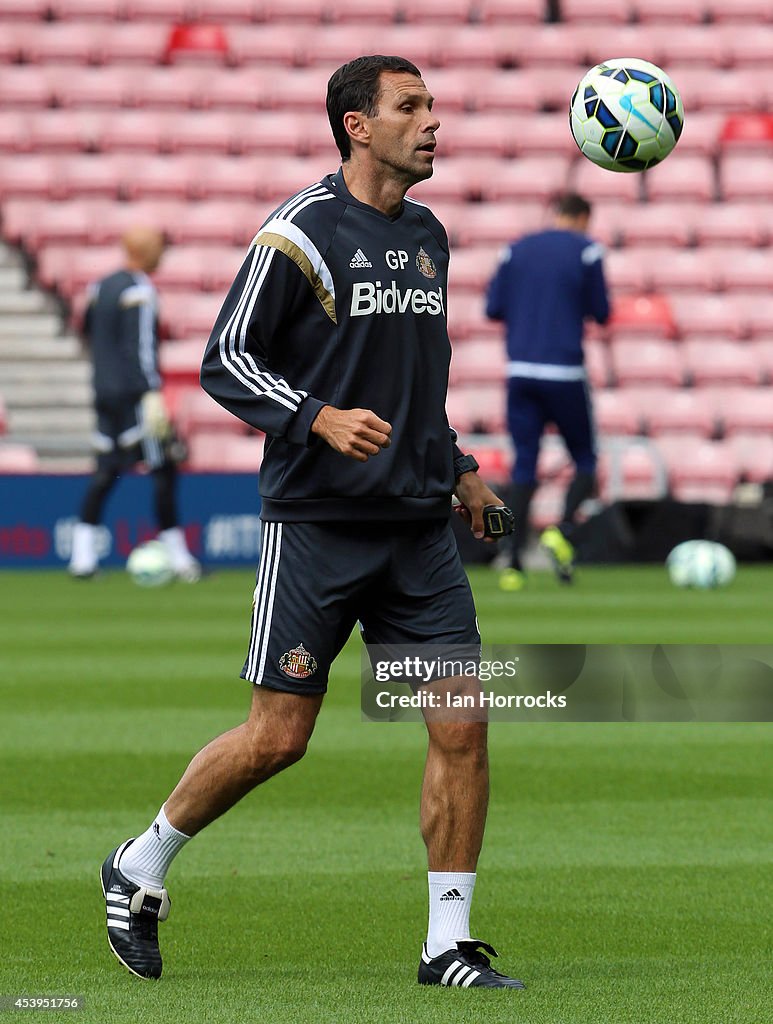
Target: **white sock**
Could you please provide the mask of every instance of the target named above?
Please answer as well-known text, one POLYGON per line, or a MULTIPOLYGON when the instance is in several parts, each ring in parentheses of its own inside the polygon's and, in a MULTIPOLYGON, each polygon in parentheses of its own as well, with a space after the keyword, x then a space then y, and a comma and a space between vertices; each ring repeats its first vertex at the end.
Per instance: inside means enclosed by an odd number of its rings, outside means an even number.
POLYGON ((165 546, 175 571, 188 567, 194 560, 193 556, 188 549, 183 530, 179 527, 174 527, 159 532, 159 539, 165 546))
POLYGON ((427 941, 427 952, 430 957, 435 957, 453 947, 455 941, 470 938, 469 925, 470 906, 476 879, 476 873, 454 872, 430 872, 428 873, 429 893, 429 919, 427 941))
POLYGON ((166 874, 173 859, 191 837, 175 829, 169 822, 162 807, 150 828, 135 840, 125 851, 120 858, 119 869, 128 879, 138 885, 156 889, 162 889, 166 874))
POLYGON ((69 565, 69 572, 79 575, 93 573, 96 569, 98 564, 97 545, 97 527, 89 523, 79 522, 73 527, 72 538, 71 557, 69 565))

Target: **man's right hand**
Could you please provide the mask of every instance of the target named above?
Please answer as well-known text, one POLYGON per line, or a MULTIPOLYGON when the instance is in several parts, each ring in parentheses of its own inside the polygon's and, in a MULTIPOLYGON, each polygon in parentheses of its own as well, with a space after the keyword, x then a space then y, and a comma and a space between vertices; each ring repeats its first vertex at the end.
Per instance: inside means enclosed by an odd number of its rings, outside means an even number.
POLYGON ((312 423, 311 431, 319 436, 335 450, 344 455, 361 462, 366 462, 368 458, 378 454, 381 449, 390 447, 392 426, 370 410, 360 409, 342 410, 326 404, 320 411, 312 423))
POLYGON ((142 396, 141 400, 143 424, 147 435, 162 441, 169 437, 171 426, 162 394, 157 391, 148 391, 142 396))

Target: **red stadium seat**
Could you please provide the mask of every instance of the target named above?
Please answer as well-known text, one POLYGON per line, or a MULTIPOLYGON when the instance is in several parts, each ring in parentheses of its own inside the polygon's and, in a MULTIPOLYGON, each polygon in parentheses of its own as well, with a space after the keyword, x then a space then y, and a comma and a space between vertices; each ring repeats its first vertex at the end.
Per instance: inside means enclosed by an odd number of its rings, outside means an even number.
POLYGON ((477 66, 485 68, 492 68, 499 64, 513 62, 512 48, 503 39, 504 34, 509 41, 516 34, 511 31, 503 34, 501 30, 496 32, 486 26, 473 25, 442 26, 437 33, 437 43, 434 56, 435 61, 445 67, 457 68, 461 66, 477 66))
POLYGON ((706 502, 723 505, 728 503, 738 479, 736 461, 731 450, 722 442, 704 440, 687 436, 681 436, 671 440, 660 438, 658 448, 665 460, 668 467, 672 493, 677 500, 687 502, 706 502))
POLYGON ((639 385, 666 385, 679 387, 684 379, 684 365, 680 348, 674 342, 642 339, 637 341, 616 341, 611 345, 610 356, 613 375, 620 387, 639 385))
POLYGON ((42 249, 38 258, 37 276, 40 283, 47 287, 57 288, 64 297, 69 299, 84 292, 89 284, 111 272, 121 265, 123 256, 119 246, 92 246, 77 248, 70 245, 59 246, 51 245, 42 249))
POLYGON ((264 19, 269 22, 307 22, 313 24, 325 21, 330 8, 327 0, 265 0, 264 7, 264 19))
MULTIPOLYGON (((202 433, 223 433, 237 436, 247 434, 248 426, 212 399, 207 393, 197 387, 186 389, 181 393, 176 410, 175 423, 182 436, 186 438, 202 433)), ((196 372, 197 380, 204 346, 199 343, 195 343, 198 349, 196 372)), ((173 347, 188 346, 190 342, 175 342, 173 347)))
POLYGON ((535 201, 545 201, 566 188, 569 171, 569 161, 564 156, 555 155, 536 158, 527 157, 501 164, 493 169, 481 184, 481 194, 486 198, 494 200, 529 199, 535 201))
POLYGON ((136 161, 123 180, 123 186, 127 199, 134 200, 155 197, 185 198, 192 195, 197 184, 197 173, 202 171, 203 162, 197 157, 148 156, 140 161, 136 161))
POLYGON ((453 247, 449 272, 449 285, 452 295, 455 288, 477 290, 481 297, 493 274, 497 263, 497 247, 493 246, 471 248, 453 247))
POLYGON ((548 65, 552 67, 559 65, 568 66, 575 65, 577 81, 592 62, 589 58, 590 38, 580 26, 561 23, 526 26, 511 26, 499 25, 492 29, 500 61, 528 68, 539 65, 548 65))
POLYGON ((101 135, 105 125, 113 115, 103 111, 83 110, 59 110, 45 109, 32 113, 26 117, 25 129, 28 134, 30 148, 37 152, 86 152, 99 148, 101 135))
POLYGON ((699 290, 710 291, 717 290, 722 282, 725 260, 723 255, 713 250, 684 250, 680 251, 656 249, 652 250, 635 250, 646 265, 649 279, 655 291, 672 293, 683 290, 699 290))
POLYGON ((746 343, 752 352, 764 383, 769 383, 773 384, 773 337, 767 337, 746 343))
POLYGON ((169 31, 164 52, 164 59, 171 64, 181 61, 209 61, 224 62, 228 59, 230 50, 227 33, 222 26, 208 23, 187 23, 173 25, 169 31))
MULTIPOLYGON (((436 200, 460 201, 479 198, 485 171, 478 161, 471 158, 462 158, 438 160, 431 178, 419 183, 410 190, 411 197, 421 202, 433 205, 436 200)), ((491 164, 487 169, 491 171, 491 164)))
POLYGON ((125 177, 132 173, 131 169, 130 158, 122 155, 76 155, 62 158, 58 165, 59 186, 67 197, 103 196, 109 198, 118 198, 125 177))
POLYGON ((0 109, 0 149, 7 154, 29 152, 39 149, 29 128, 29 115, 25 116, 20 110, 0 109))
MULTIPOLYGON (((501 247, 524 234, 538 230, 545 226, 546 212, 542 205, 533 203, 515 202, 497 203, 496 202, 463 204, 459 209, 459 216, 453 225, 453 234, 456 242, 460 245, 484 245, 501 247)), ((490 268, 493 273, 493 263, 490 268)))
POLYGON ((674 314, 668 298, 661 295, 617 296, 613 302, 609 326, 615 334, 638 335, 651 336, 656 333, 663 337, 671 337, 675 334, 676 326, 674 314))
POLYGON ((715 197, 716 188, 713 167, 709 161, 700 157, 688 157, 682 156, 678 159, 668 160, 646 172, 644 176, 647 195, 651 202, 667 200, 712 201, 715 197))
MULTIPOLYGON (((205 346, 203 340, 183 340, 179 341, 166 341, 159 347, 159 368, 165 384, 172 384, 178 387, 182 386, 195 387, 194 395, 198 394, 205 395, 199 389, 199 375, 205 346)), ((166 311, 168 303, 164 302, 162 306, 162 311, 166 311)), ((186 400, 180 395, 180 405, 186 400)), ((212 405, 213 400, 205 396, 212 405)))
POLYGON ((215 22, 223 24, 242 23, 264 20, 265 14, 265 6, 262 0, 195 0, 195 7, 198 20, 206 22, 215 22))
POLYGON ((718 264, 723 285, 727 291, 736 291, 751 292, 757 290, 768 293, 773 292, 773 262, 769 251, 765 250, 752 251, 744 249, 738 250, 722 250, 718 264))
POLYGON ((131 21, 148 21, 183 22, 188 15, 188 0, 124 0, 127 18, 131 21))
POLYGON ((37 72, 48 80, 49 89, 61 107, 106 108, 113 109, 130 104, 137 77, 137 71, 131 67, 111 66, 96 68, 72 68, 51 65, 37 72))
POLYGON ((476 90, 478 109, 516 111, 563 111, 568 109, 569 99, 577 85, 579 76, 575 67, 561 65, 557 67, 545 67, 537 66, 514 70, 501 70, 493 72, 476 90))
POLYGON ((24 61, 33 64, 51 62, 85 64, 95 62, 99 52, 98 42, 103 29, 99 23, 57 23, 35 24, 27 26, 21 46, 21 51, 24 61))
MULTIPOLYGON (((611 213, 604 213, 612 222, 617 233, 626 246, 641 245, 666 245, 684 247, 691 242, 691 228, 694 221, 702 217, 706 208, 703 204, 694 206, 687 206, 683 203, 647 203, 630 205, 616 205, 611 213)), ((601 210, 594 209, 591 230, 595 235, 598 220, 601 210)))
POLYGON ((212 75, 210 71, 197 67, 187 67, 183 65, 171 67, 151 67, 143 69, 142 75, 136 75, 131 97, 134 106, 144 109, 152 109, 159 108, 177 111, 181 108, 207 106, 208 91, 222 81, 228 81, 240 73, 234 71, 221 75, 212 75))
POLYGON ((66 194, 59 177, 57 163, 50 157, 38 155, 17 155, 13 159, 0 162, 0 200, 5 201, 10 197, 46 197, 61 198, 66 194))
POLYGON ((609 250, 605 259, 605 269, 609 284, 614 294, 646 292, 650 287, 651 277, 654 262, 650 257, 647 251, 636 249, 609 250))
POLYGON ((632 21, 635 8, 635 0, 624 0, 620 3, 613 0, 562 0, 561 7, 562 16, 565 21, 573 23, 592 22, 615 23, 624 23, 632 21))
POLYGON ((128 24, 121 22, 112 25, 101 25, 98 40, 98 53, 102 62, 107 65, 120 64, 147 65, 160 63, 164 57, 168 33, 166 26, 158 22, 135 22, 128 24))
POLYGON ((742 151, 761 152, 769 152, 773 150, 773 114, 763 113, 749 113, 745 114, 732 114, 725 118, 720 135, 720 142, 724 151, 731 151, 735 153, 742 151))
MULTIPOLYGON (((18 230, 26 246, 35 254, 43 245, 54 244, 84 244, 101 241, 94 236, 93 224, 100 224, 107 213, 113 208, 113 204, 104 199, 88 199, 71 202, 42 203, 28 213, 26 223, 19 225, 18 230)), ((4 213, 4 233, 9 233, 14 238, 13 225, 8 223, 12 218, 12 208, 10 203, 4 213)))
POLYGON ((762 156, 741 156, 729 155, 723 157, 720 166, 720 184, 722 196, 726 200, 773 200, 773 177, 770 172, 770 158, 762 156))
POLYGON ((717 428, 718 419, 714 401, 708 392, 689 388, 685 388, 657 390, 648 388, 625 390, 631 402, 638 410, 646 431, 654 437, 683 433, 706 438, 713 436, 717 428))
POLYGON ((463 155, 510 156, 515 153, 515 139, 507 130, 503 130, 503 120, 501 115, 480 113, 474 116, 462 113, 454 113, 442 118, 438 136, 438 165, 448 155, 452 156, 463 155))
POLYGON ((188 111, 179 113, 173 117, 166 129, 166 148, 172 152, 202 152, 210 154, 225 154, 240 150, 240 134, 236 125, 231 118, 218 111, 188 111))
POLYGON ((759 24, 773 21, 773 12, 770 6, 769 0, 732 0, 731 4, 723 0, 705 0, 706 9, 712 21, 720 24, 728 22, 742 22, 759 24))
POLYGON ((450 370, 450 382, 455 385, 483 384, 498 383, 503 387, 505 379, 505 352, 503 342, 493 338, 482 340, 467 340, 454 346, 450 370))
POLYGON ((730 387, 715 390, 713 393, 726 435, 755 431, 773 433, 773 387, 757 387, 745 388, 730 387))
POLYGON ((49 6, 56 19, 63 21, 88 19, 93 20, 115 21, 119 18, 124 8, 124 0, 50 0, 49 6))
POLYGON ((171 223, 165 224, 165 230, 172 241, 178 244, 205 243, 236 244, 245 247, 259 228, 254 204, 247 201, 210 200, 194 203, 189 203, 171 223))
POLYGON ((340 66, 352 58, 352 54, 374 52, 378 45, 378 39, 383 29, 376 22, 358 23, 349 23, 318 26, 310 26, 304 31, 297 33, 304 63, 311 65, 322 65, 328 69, 340 66))
POLYGON ((701 206, 697 209, 698 215, 692 218, 691 229, 698 244, 709 246, 734 244, 740 246, 758 246, 768 242, 769 236, 767 224, 760 216, 761 211, 758 205, 727 202, 701 206))
POLYGON ((596 338, 588 337, 584 343, 585 365, 590 383, 595 388, 605 388, 610 382, 610 370, 608 356, 608 347, 605 341, 596 338))
POLYGON ((683 130, 679 140, 676 152, 678 158, 686 156, 715 157, 719 149, 719 136, 724 117, 723 113, 715 111, 690 110, 685 120, 683 130))
POLYGON ((219 431, 214 433, 201 433, 192 435, 188 440, 189 454, 188 468, 192 471, 205 472, 250 472, 257 475, 262 460, 265 441, 265 435, 235 436, 219 431))
POLYGON ((480 0, 476 5, 478 18, 483 22, 500 24, 504 23, 533 24, 544 21, 545 9, 543 0, 480 0))
POLYGON ((233 59, 239 64, 251 65, 254 61, 263 64, 277 64, 290 67, 304 63, 307 51, 314 49, 316 32, 312 27, 289 30, 287 25, 277 24, 263 24, 252 26, 244 26, 232 33, 231 52, 233 59))
MULTIPOLYGON (((678 66, 671 65, 669 72, 682 97, 685 111, 708 110, 738 112, 765 109, 768 101, 768 88, 765 80, 761 80, 758 71, 745 69, 721 70, 684 65, 678 66)), ((689 115, 684 122, 689 122, 689 115)))
POLYGON ((637 21, 643 23, 654 22, 661 23, 676 22, 680 24, 698 25, 704 20, 705 8, 705 0, 632 0, 637 21))
POLYGON ((696 386, 719 384, 728 385, 755 385, 760 383, 761 373, 755 357, 755 353, 747 343, 727 341, 715 341, 707 343, 701 339, 688 339, 682 345, 687 372, 696 386))
POLYGON ((635 203, 640 200, 642 184, 642 174, 611 173, 598 167, 583 157, 577 161, 572 172, 572 188, 592 201, 603 201, 614 200, 635 203))
POLYGON ((760 66, 763 70, 769 68, 773 62, 773 33, 756 24, 739 25, 727 26, 715 31, 721 32, 729 61, 734 65, 743 68, 747 68, 753 65, 760 66))
POLYGON ((641 433, 641 418, 637 409, 631 401, 629 389, 600 389, 593 392, 593 412, 599 433, 603 436, 628 435, 635 435, 641 433))
MULTIPOLYGON (((411 24, 429 22, 434 26, 446 23, 459 24, 464 24, 470 20, 473 14, 477 15, 478 3, 474 0, 423 0, 419 3, 414 3, 402 1, 399 5, 400 13, 403 20, 411 24)), ((343 2, 351 4, 354 0, 334 0, 335 4, 343 2)))
POLYGON ((726 447, 733 453, 738 471, 743 480, 758 483, 765 483, 773 479, 773 437, 763 433, 738 433, 733 435, 726 440, 726 447))
POLYGON ((764 338, 773 334, 773 297, 755 294, 751 299, 747 296, 737 295, 733 297, 743 311, 744 322, 751 336, 757 338, 764 338))
POLYGON ((42 20, 46 17, 49 7, 49 0, 25 0, 24 4, 16 0, 0 0, 0 17, 3 21, 19 19, 24 21, 37 20, 42 20))
MULTIPOLYGON (((657 51, 655 62, 668 69, 675 62, 679 64, 692 63, 702 66, 722 67, 728 59, 726 40, 714 26, 702 25, 684 25, 677 14, 678 21, 670 24, 665 32, 659 23, 654 28, 659 38, 656 43, 657 51)), ((658 9, 664 6, 663 0, 658 0, 657 5, 652 10, 658 12, 659 18, 653 19, 662 22, 662 12, 658 9)), ((676 5, 673 9, 678 12, 680 6, 676 5)), ((646 30, 647 24, 640 26, 646 30)), ((698 0, 702 6, 704 0, 698 0)))
POLYGON ((623 499, 630 500, 653 500, 661 498, 667 493, 667 474, 664 462, 658 451, 650 442, 638 439, 608 446, 602 451, 599 463, 599 479, 603 501, 610 502, 623 499))
POLYGON ((13 109, 20 107, 38 109, 46 107, 52 103, 54 95, 49 76, 42 74, 40 68, 32 67, 0 66, 0 106, 13 109))
MULTIPOLYGON (((268 198, 265 193, 275 187, 280 187, 283 182, 271 180, 272 171, 266 161, 271 159, 257 156, 220 156, 216 157, 182 156, 177 159, 183 169, 188 194, 199 199, 223 200, 227 198, 247 200, 262 197, 268 198)), ((292 188, 285 189, 285 196, 292 194, 292 188)))
POLYGON ((41 467, 40 462, 34 447, 22 444, 1 443, 0 448, 0 474, 25 474, 40 473, 41 467))
MULTIPOLYGON (((327 6, 326 13, 330 20, 340 23, 361 25, 374 23, 380 25, 387 25, 396 21, 404 6, 401 0, 371 0, 366 5, 354 0, 332 0, 327 6)), ((365 51, 356 48, 349 53, 349 60, 353 53, 365 51)))
MULTIPOLYGON (((269 107, 273 101, 272 84, 275 77, 275 69, 245 68, 236 68, 222 74, 207 76, 199 91, 197 105, 207 108, 219 108, 250 111, 260 108, 269 107)), ((174 70, 178 74, 194 71, 180 66, 174 70)))
POLYGON ((99 149, 105 152, 143 152, 157 152, 170 149, 170 132, 182 115, 169 112, 138 110, 118 110, 102 119, 99 133, 96 141, 99 149))
POLYGON ((222 305, 223 296, 215 293, 200 294, 180 292, 165 295, 161 304, 161 320, 170 337, 178 339, 187 339, 194 338, 203 342, 208 338, 222 305))
POLYGON ((479 476, 490 484, 501 485, 509 482, 512 457, 509 448, 499 444, 491 444, 485 445, 473 443, 467 450, 477 459, 479 466, 479 476))
POLYGON ((316 113, 321 117, 326 117, 325 102, 329 69, 319 68, 296 70, 277 70, 265 81, 263 101, 262 105, 283 110, 303 110, 316 113))
POLYGON ((749 332, 749 306, 728 295, 708 295, 704 293, 676 293, 670 297, 673 315, 680 333, 685 336, 700 335, 718 335, 725 338, 736 338, 743 337, 749 332))

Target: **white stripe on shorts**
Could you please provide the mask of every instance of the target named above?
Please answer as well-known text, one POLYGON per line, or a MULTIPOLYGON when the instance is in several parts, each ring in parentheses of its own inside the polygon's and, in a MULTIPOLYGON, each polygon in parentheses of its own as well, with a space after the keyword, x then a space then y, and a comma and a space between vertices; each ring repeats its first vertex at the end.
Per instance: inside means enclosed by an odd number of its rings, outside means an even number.
POLYGON ((267 653, 269 643, 277 578, 281 553, 282 523, 263 523, 261 560, 255 592, 255 606, 253 612, 250 644, 247 662, 246 678, 257 685, 261 684, 264 672, 267 653))

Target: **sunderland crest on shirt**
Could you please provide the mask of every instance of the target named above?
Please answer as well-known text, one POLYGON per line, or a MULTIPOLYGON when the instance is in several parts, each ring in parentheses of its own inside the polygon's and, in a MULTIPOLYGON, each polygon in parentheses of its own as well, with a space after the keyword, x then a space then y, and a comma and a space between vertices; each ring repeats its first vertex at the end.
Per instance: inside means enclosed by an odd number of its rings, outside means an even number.
POLYGON ((317 671, 317 662, 311 653, 307 651, 302 643, 296 647, 283 654, 279 660, 279 667, 285 674, 294 679, 306 679, 317 671))
POLYGON ((417 256, 416 261, 417 268, 423 276, 429 279, 433 279, 438 275, 434 264, 428 253, 421 247, 417 256))

